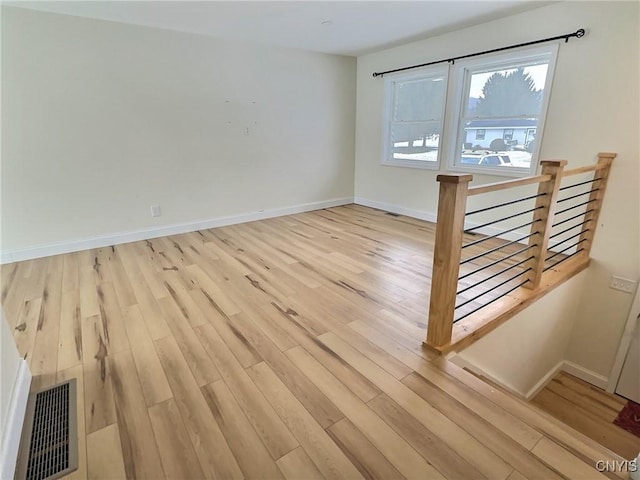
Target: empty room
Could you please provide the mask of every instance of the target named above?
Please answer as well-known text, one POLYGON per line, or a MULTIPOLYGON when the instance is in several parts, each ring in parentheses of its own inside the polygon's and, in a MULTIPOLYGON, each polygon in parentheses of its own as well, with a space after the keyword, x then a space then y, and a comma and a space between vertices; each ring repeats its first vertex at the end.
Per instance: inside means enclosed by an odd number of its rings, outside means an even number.
POLYGON ((640 446, 640 5, 637 1, 5 1, 1 1, 0 318, 0 479, 402 479, 638 479, 640 446))

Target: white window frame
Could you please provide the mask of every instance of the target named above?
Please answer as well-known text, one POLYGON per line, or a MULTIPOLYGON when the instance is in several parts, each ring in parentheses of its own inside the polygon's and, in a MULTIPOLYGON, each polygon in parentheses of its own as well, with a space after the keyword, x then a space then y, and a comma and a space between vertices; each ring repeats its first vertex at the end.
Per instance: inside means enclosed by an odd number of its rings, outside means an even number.
POLYGON ((448 65, 445 64, 436 66, 419 69, 411 72, 412 73, 402 72, 385 75, 384 80, 384 98, 382 155, 381 162, 382 165, 407 167, 434 170, 439 170, 442 162, 441 161, 446 142, 444 133, 446 105, 448 97, 449 73, 448 65), (416 80, 433 78, 434 77, 443 77, 445 84, 445 88, 442 111, 440 117, 440 137, 437 158, 435 162, 421 160, 407 159, 397 159, 392 157, 391 140, 391 134, 392 130, 395 88, 395 83, 416 80))
POLYGON ((451 68, 449 79, 449 94, 447 98, 446 105, 448 120, 444 134, 447 144, 443 150, 448 160, 446 169, 456 172, 476 173, 512 177, 522 177, 536 174, 539 164, 539 152, 542 141, 546 116, 552 88, 552 84, 556 63, 559 43, 555 43, 545 46, 519 49, 506 53, 497 54, 456 61, 451 68), (531 163, 529 169, 514 167, 507 168, 501 167, 492 168, 485 166, 477 166, 470 164, 458 165, 454 164, 458 153, 458 146, 462 144, 464 106, 467 99, 470 77, 466 71, 481 68, 507 68, 518 63, 531 61, 547 56, 549 60, 542 104, 536 130, 536 145, 532 154, 531 163))

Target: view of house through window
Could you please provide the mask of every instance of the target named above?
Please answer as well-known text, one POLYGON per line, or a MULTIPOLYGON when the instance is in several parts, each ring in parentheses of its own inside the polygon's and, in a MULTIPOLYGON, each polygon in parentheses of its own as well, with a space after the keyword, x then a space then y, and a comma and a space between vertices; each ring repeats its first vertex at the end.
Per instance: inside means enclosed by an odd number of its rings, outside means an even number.
POLYGON ((487 165, 495 167, 530 169, 533 154, 536 147, 536 134, 543 105, 545 86, 550 59, 539 59, 533 63, 488 69, 479 67, 465 69, 465 100, 460 121, 459 134, 461 149, 457 154, 455 165, 487 165))

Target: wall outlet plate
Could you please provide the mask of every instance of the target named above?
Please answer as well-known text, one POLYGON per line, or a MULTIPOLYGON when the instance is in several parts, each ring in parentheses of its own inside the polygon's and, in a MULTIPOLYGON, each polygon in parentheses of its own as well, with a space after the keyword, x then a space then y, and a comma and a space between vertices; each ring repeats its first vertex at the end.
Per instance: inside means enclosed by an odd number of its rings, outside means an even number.
POLYGON ((610 284, 610 288, 631 294, 634 293, 636 287, 636 283, 635 281, 616 276, 612 276, 610 284))
POLYGON ((151 211, 151 216, 153 217, 157 217, 161 216, 161 211, 160 206, 156 205, 154 205, 150 207, 151 211))

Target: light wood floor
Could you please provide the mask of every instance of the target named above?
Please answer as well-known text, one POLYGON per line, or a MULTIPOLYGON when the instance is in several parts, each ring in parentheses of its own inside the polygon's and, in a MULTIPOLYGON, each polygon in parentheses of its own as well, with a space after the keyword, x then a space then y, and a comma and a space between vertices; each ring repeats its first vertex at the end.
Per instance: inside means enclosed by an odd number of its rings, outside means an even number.
POLYGON ((627 459, 635 458, 640 450, 640 438, 617 426, 613 422, 627 403, 625 398, 609 393, 591 385, 569 374, 562 372, 551 381, 532 401, 537 406, 584 434, 597 441, 614 452, 627 459))
POLYGON ((321 478, 518 479, 603 478, 594 468, 596 460, 616 458, 612 453, 532 406, 501 391, 423 349, 434 225, 354 205, 331 209, 7 265, 2 268, 2 301, 20 351, 30 363, 36 389, 70 377, 78 378, 80 469, 70 476, 78 478, 321 478))

